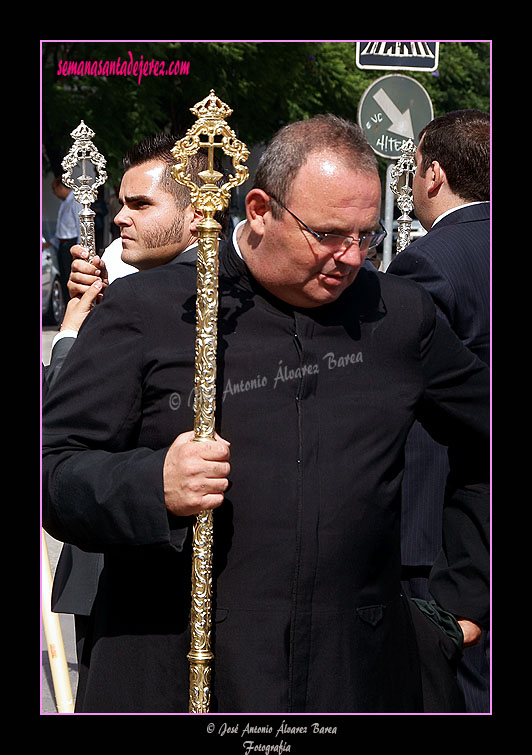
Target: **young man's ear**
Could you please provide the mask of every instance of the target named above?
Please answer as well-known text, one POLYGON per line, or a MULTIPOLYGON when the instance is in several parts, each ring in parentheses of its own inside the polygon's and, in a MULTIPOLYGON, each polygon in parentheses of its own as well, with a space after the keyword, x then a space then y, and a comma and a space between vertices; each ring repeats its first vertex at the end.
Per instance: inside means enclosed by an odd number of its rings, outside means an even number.
POLYGON ((440 191, 440 190, 447 182, 446 175, 444 170, 438 161, 433 161, 427 171, 429 179, 428 186, 428 190, 429 194, 433 195, 440 191))
POLYGON ((193 205, 189 205, 188 211, 192 212, 192 217, 189 228, 193 232, 197 232, 197 226, 199 222, 203 217, 203 211, 196 209, 193 205))

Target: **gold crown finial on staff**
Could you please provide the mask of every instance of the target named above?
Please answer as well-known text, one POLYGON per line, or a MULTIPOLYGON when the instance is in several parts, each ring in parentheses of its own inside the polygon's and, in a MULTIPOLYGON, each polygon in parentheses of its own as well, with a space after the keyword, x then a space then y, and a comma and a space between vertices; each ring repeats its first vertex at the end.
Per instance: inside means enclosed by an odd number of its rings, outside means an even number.
POLYGON ((97 189, 107 181, 107 174, 105 168, 106 160, 98 151, 92 141, 95 132, 81 120, 77 128, 70 133, 74 143, 62 162, 63 173, 62 182, 73 190, 76 201, 83 206, 79 213, 81 245, 86 248, 89 253, 89 261, 95 256, 94 213, 90 205, 97 200, 97 189), (96 169, 96 175, 95 179, 86 172, 87 162, 92 163, 96 169), (81 163, 82 173, 74 179, 72 174, 75 166, 81 163))
MULTIPOLYGON (((236 136, 225 120, 233 111, 212 92, 190 110, 198 119, 183 138, 176 143, 172 151, 177 163, 172 169, 172 177, 190 190, 192 205, 204 215, 197 227, 198 233, 194 413, 194 437, 197 442, 214 438, 216 382, 217 323, 218 301, 218 237, 221 226, 214 218, 214 213, 229 206, 231 189, 243 183, 248 178, 248 169, 240 163, 250 155, 247 147, 236 136), (187 171, 189 158, 203 148, 207 148, 207 168, 198 174, 203 183, 200 187, 192 181, 187 171), (232 159, 234 172, 223 184, 224 174, 214 169, 214 151, 219 148, 232 159)), ((213 525, 212 510, 197 514, 193 533, 191 627, 191 647, 187 657, 190 664, 189 713, 205 713, 209 711, 211 687, 211 667, 214 657, 210 643, 211 629, 212 557, 213 525)))
POLYGON ((218 273, 218 237, 221 226, 213 217, 216 211, 221 211, 229 206, 231 189, 243 183, 249 176, 248 168, 240 164, 250 155, 246 145, 238 139, 224 119, 233 111, 215 95, 212 89, 209 95, 190 109, 197 117, 197 121, 175 145, 171 152, 177 161, 172 170, 172 177, 190 190, 192 205, 204 215, 198 226, 198 263, 195 397, 194 404, 196 438, 200 440, 212 438, 214 434, 216 355, 216 328, 218 273), (193 182, 187 172, 189 158, 206 147, 208 167, 198 174, 204 183, 200 186, 193 182), (214 148, 221 148, 231 159, 235 171, 222 184, 223 174, 214 169, 214 148), (221 141, 215 142, 216 137, 221 137, 221 141), (201 141, 202 136, 206 137, 206 141, 201 141))
POLYGON ((249 176, 248 168, 240 164, 250 155, 246 145, 237 139, 235 133, 224 120, 234 111, 218 98, 212 89, 209 95, 189 110, 197 117, 197 121, 187 132, 184 138, 175 143, 172 153, 177 162, 172 169, 172 176, 177 182, 189 187, 191 194, 191 203, 198 209, 212 217, 215 211, 221 211, 229 205, 231 189, 243 183, 249 176), (206 148, 208 152, 208 169, 198 174, 203 182, 202 186, 196 185, 186 173, 189 158, 202 148, 206 148), (217 184, 224 175, 214 169, 214 148, 221 148, 225 154, 232 158, 235 174, 229 176, 227 181, 221 186, 217 184), (207 142, 199 140, 202 135, 207 136, 207 142), (215 142, 216 136, 221 136, 221 141, 215 142))
POLYGON ((390 188, 397 198, 397 204, 402 213, 398 220, 398 232, 396 246, 397 254, 410 244, 410 232, 412 219, 409 215, 413 208, 413 199, 411 181, 416 170, 415 161, 416 146, 412 140, 404 141, 401 147, 402 154, 395 165, 391 168, 391 179, 390 188))

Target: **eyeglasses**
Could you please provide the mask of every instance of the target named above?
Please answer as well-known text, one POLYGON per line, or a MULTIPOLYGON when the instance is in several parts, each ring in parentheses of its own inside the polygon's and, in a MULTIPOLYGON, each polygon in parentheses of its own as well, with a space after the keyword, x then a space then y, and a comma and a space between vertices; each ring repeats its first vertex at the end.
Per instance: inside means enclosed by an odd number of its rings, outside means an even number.
POLYGON ((345 252, 353 243, 358 242, 360 251, 366 251, 379 245, 387 235, 387 232, 379 220, 381 231, 371 234, 364 235, 357 239, 351 236, 346 236, 330 233, 320 233, 313 230, 301 220, 279 200, 274 196, 270 194, 269 196, 298 221, 312 236, 318 240, 322 247, 330 251, 338 251, 341 247, 345 252))

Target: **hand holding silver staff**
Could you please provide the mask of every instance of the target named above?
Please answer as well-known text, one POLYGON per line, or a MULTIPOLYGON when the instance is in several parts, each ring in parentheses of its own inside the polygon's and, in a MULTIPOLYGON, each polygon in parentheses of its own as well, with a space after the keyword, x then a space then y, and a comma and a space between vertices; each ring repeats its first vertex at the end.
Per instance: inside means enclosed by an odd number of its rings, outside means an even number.
POLYGON ((79 214, 81 245, 89 252, 89 262, 96 255, 94 224, 95 213, 89 206, 97 200, 97 189, 107 181, 107 174, 105 170, 106 160, 98 151, 92 141, 95 132, 91 129, 81 120, 79 126, 71 133, 74 143, 62 162, 63 171, 62 180, 65 185, 73 189, 74 197, 78 203, 82 205, 82 209, 79 214), (95 179, 86 172, 88 160, 96 167, 96 175, 95 179), (75 179, 72 174, 74 169, 79 162, 83 171, 75 179))
MULTIPOLYGON (((95 133, 82 122, 71 134, 74 143, 62 162, 63 173, 62 183, 73 190, 76 201, 83 206, 79 214, 81 243, 89 253, 89 261, 95 256, 94 211, 89 207, 97 198, 97 188, 105 183, 107 176, 105 169, 106 160, 97 150, 91 140, 95 133), (86 173, 86 161, 93 163, 97 171, 96 179, 92 185, 93 177, 86 173), (82 169, 81 175, 74 179, 72 173, 80 161, 82 169)), ((45 537, 43 529, 42 534, 42 615, 57 706, 59 713, 75 711, 60 624, 58 615, 52 612, 50 605, 52 586, 52 579, 45 537)))

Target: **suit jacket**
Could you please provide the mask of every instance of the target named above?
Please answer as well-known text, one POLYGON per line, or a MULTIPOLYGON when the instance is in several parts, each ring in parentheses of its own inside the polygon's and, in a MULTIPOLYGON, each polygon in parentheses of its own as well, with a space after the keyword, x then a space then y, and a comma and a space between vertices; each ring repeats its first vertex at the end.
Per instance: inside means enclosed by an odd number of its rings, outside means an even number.
MULTIPOLYGON (((488 365, 490 360, 490 204, 486 202, 457 209, 443 218, 423 237, 416 240, 394 258, 386 272, 418 282, 430 293, 440 315, 468 348, 488 365)), ((403 563, 410 566, 432 565, 441 546, 442 518, 444 494, 449 468, 446 448, 438 444, 416 422, 407 440, 405 475, 403 483, 403 504, 402 537, 403 563)))
MULTIPOLYGON (((70 543, 65 543, 62 548, 54 576, 51 598, 51 606, 53 611, 57 613, 70 613, 82 616, 89 616, 96 596, 100 576, 104 562, 103 554, 85 552, 70 543)), ((65 337, 56 342, 53 348, 49 365, 45 370, 45 383, 43 395, 52 388, 60 372, 66 358, 76 340, 72 337, 65 337)), ((197 256, 197 247, 193 246, 170 261, 168 265, 186 262, 194 264, 197 256)))
MULTIPOLYGON (((434 579, 435 596, 446 610, 483 621, 487 607, 485 546, 488 500, 479 482, 489 479, 488 369, 470 353, 437 317, 430 297, 416 284, 364 268, 336 303, 311 309, 292 308, 264 291, 232 249, 221 249, 216 428, 232 443, 230 488, 214 517, 214 674, 212 706, 213 712, 399 712, 423 710, 416 641, 409 606, 401 591, 399 533, 403 449, 408 429, 416 418, 453 449, 454 479, 447 504, 445 552, 434 579), (475 562, 463 571, 464 557, 475 562)), ((43 522, 54 537, 106 555, 80 668, 77 710, 83 712, 186 712, 188 705, 188 674, 191 530, 194 517, 174 517, 165 508, 162 471, 167 451, 178 433, 192 429, 196 267, 183 264, 115 281, 84 326, 45 405, 43 522)))
POLYGON ((50 364, 45 367, 45 374, 46 390, 50 389, 57 377, 60 371, 64 361, 69 352, 71 347, 76 338, 68 336, 60 339, 54 346, 51 355, 50 364))

